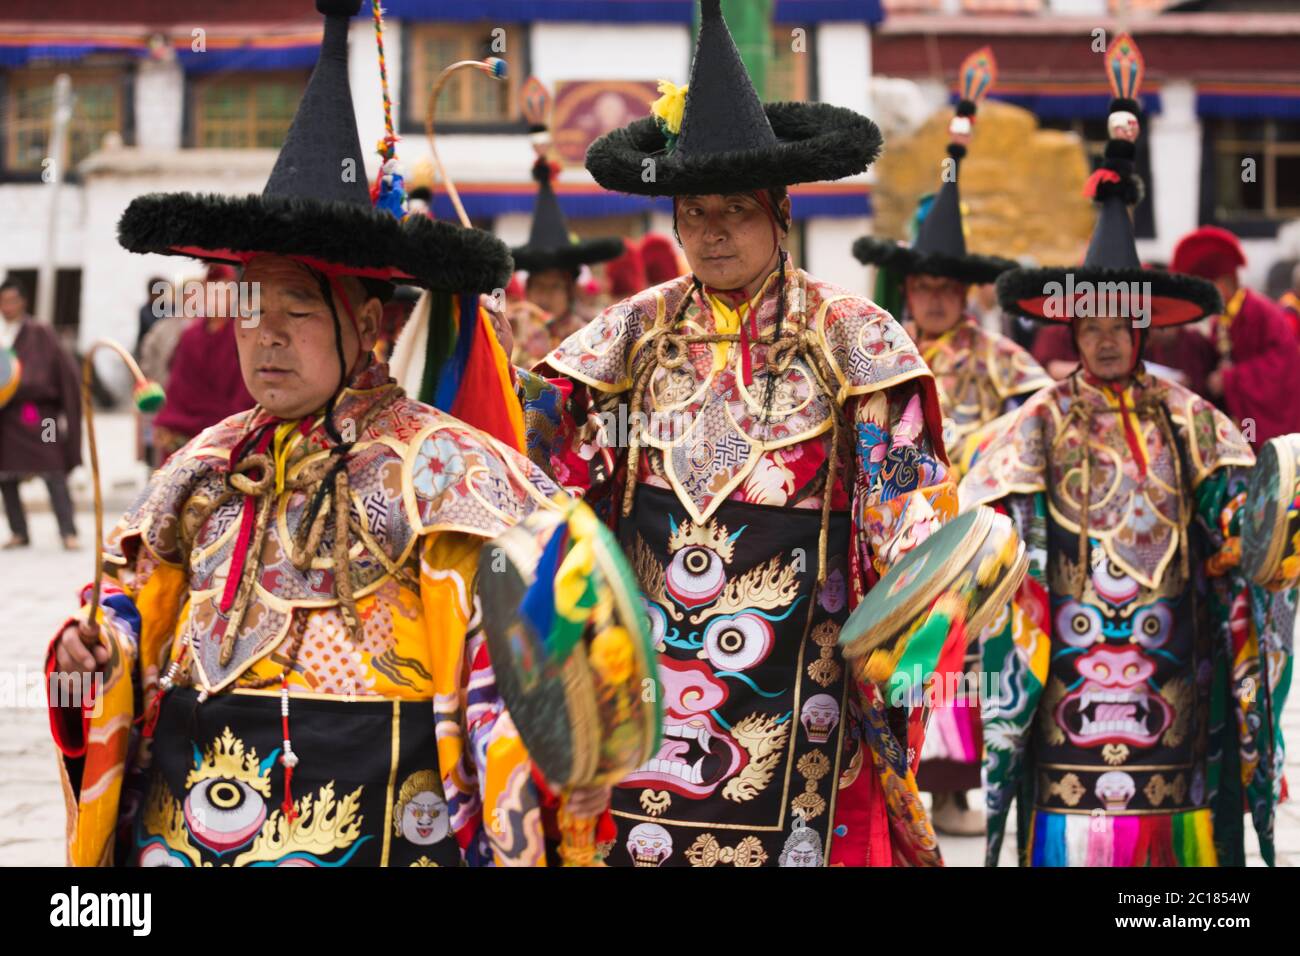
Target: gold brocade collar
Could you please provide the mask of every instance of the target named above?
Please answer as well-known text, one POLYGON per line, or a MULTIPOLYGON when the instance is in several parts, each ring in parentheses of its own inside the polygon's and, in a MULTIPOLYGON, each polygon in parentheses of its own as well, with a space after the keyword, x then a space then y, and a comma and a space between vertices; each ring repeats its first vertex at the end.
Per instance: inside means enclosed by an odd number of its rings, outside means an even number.
POLYGON ((1088 402, 1093 406, 1095 411, 1116 412, 1120 410, 1121 402, 1131 410, 1162 398, 1167 390, 1163 381, 1146 371, 1144 363, 1140 363, 1121 388, 1115 389, 1092 377, 1082 367, 1072 374, 1074 396, 1076 400, 1088 402))
MULTIPOLYGON (((960 319, 950 328, 934 339, 925 340, 918 337, 917 344, 927 364, 933 365, 934 361, 940 356, 971 348, 973 346, 974 318, 970 313, 964 312, 960 319)), ((913 327, 919 330, 913 319, 913 327)))
MULTIPOLYGON (((387 364, 372 358, 335 396, 331 417, 345 445, 359 438, 359 423, 369 420, 377 407, 390 402, 402 394, 401 389, 390 376, 387 364)), ((319 448, 336 444, 325 428, 325 408, 301 419, 289 421, 276 417, 259 405, 252 410, 245 426, 245 439, 260 434, 266 427, 289 426, 287 433, 297 432, 308 440, 304 442, 290 436, 279 444, 292 455, 293 449, 309 444, 319 448)))

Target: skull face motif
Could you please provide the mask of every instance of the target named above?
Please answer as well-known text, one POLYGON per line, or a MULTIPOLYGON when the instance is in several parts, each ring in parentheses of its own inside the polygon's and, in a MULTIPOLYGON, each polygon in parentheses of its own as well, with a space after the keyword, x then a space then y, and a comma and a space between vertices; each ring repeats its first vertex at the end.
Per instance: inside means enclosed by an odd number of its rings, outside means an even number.
POLYGON ((1055 611, 1054 629, 1072 656, 1075 685, 1057 707, 1056 722, 1075 746, 1092 748, 1109 743, 1143 747, 1152 747, 1176 717, 1170 705, 1159 693, 1163 672, 1158 658, 1148 652, 1160 650, 1170 639, 1175 625, 1170 602, 1161 598, 1150 603, 1138 603, 1142 592, 1137 582, 1110 561, 1099 551, 1095 551, 1089 582, 1098 602, 1090 603, 1071 599, 1060 602, 1055 611))
POLYGON ((673 842, 670 834, 662 825, 651 823, 640 823, 629 832, 626 847, 635 867, 643 867, 652 868, 661 866, 673 853, 673 842))
POLYGON ((1108 811, 1121 811, 1126 809, 1128 804, 1136 793, 1136 786, 1134 780, 1128 773, 1116 770, 1106 772, 1099 777, 1096 783, 1095 792, 1108 811))
POLYGON ((949 137, 952 142, 962 145, 969 145, 973 129, 973 125, 969 117, 961 116, 954 116, 949 125, 949 137))
POLYGON ((431 791, 423 791, 415 795, 403 808, 401 820, 401 835, 411 842, 420 845, 431 845, 440 841, 447 835, 449 828, 449 819, 446 806, 440 795, 431 791))
POLYGON ((778 860, 779 867, 822 867, 823 848, 821 840, 817 832, 798 822, 786 841, 778 860))
POLYGON ((846 586, 843 574, 837 569, 828 576, 821 590, 819 600, 822 606, 828 613, 837 614, 844 606, 846 594, 846 586))
POLYGON ((1140 124, 1138 118, 1133 113, 1126 111, 1117 111, 1110 114, 1108 118, 1108 133, 1111 138, 1123 140, 1130 142, 1135 142, 1140 132, 1140 124))
POLYGON ((801 710, 800 721, 812 743, 825 743, 839 722, 839 706, 837 700, 826 694, 818 694, 809 698, 804 704, 801 710))

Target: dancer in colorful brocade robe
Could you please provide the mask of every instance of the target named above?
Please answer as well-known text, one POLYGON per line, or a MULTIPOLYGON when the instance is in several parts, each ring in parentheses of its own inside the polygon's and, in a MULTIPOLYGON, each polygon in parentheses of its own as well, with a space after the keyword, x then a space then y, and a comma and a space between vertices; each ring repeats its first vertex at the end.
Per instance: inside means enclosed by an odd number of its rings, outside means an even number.
POLYGON ((987 863, 996 863, 1011 802, 1017 802, 1018 860, 1028 866, 1230 865, 1243 863, 1242 813, 1250 805, 1266 858, 1271 858, 1272 807, 1280 790, 1280 741, 1272 737, 1285 692, 1249 694, 1239 677, 1260 674, 1269 639, 1241 618, 1253 593, 1236 571, 1241 474, 1255 458, 1235 424, 1192 391, 1148 374, 1141 361, 1148 330, 1194 321, 1221 308, 1218 292, 1206 281, 1141 268, 1127 207, 1139 194, 1132 174, 1141 58, 1131 39, 1122 35, 1107 54, 1115 89, 1105 161, 1089 184, 1100 215, 1082 266, 1012 271, 997 280, 1003 308, 1033 318, 1069 322, 1082 367, 1019 408, 1006 428, 983 444, 961 486, 962 507, 995 502, 1011 515, 1031 552, 1030 573, 997 632, 985 631, 983 667, 999 677, 1000 693, 983 707, 989 828, 987 863), (1096 292, 1102 282, 1126 293, 1112 302, 1096 292))
POLYGON ((325 20, 322 53, 262 196, 151 195, 133 201, 118 226, 127 249, 238 263, 260 294, 260 311, 235 320, 242 373, 258 405, 201 432, 169 460, 109 537, 99 626, 88 603, 56 639, 47 657, 50 672, 96 674, 94 701, 52 698, 50 714, 69 810, 68 862, 76 865, 277 866, 543 864, 546 790, 498 693, 481 626, 476 576, 481 545, 536 509, 553 507, 558 488, 524 457, 519 409, 478 296, 509 277, 508 250, 489 234, 373 207, 365 182, 340 179, 340 164, 362 155, 348 84, 346 38, 360 0, 316 0, 325 20), (458 373, 475 384, 481 420, 516 423, 491 434, 405 396, 371 352, 393 282, 426 286, 471 345, 458 373))
POLYGON ((940 438, 941 418, 933 378, 905 331, 876 304, 797 269, 781 245, 789 226, 788 184, 858 174, 875 158, 881 139, 872 122, 850 111, 823 104, 760 104, 715 1, 705 2, 689 90, 664 83, 654 114, 595 142, 587 166, 607 189, 673 197, 676 226, 691 272, 612 306, 554 351, 538 372, 565 377, 573 390, 551 454, 558 482, 579 487, 591 471, 574 449, 594 445, 596 436, 572 423, 598 421, 619 453, 609 481, 589 484, 588 500, 613 523, 638 575, 657 638, 665 737, 659 753, 613 789, 618 835, 605 861, 622 866, 937 865, 940 855, 913 777, 925 714, 892 705, 879 686, 855 680, 840 654, 836 637, 850 611, 883 572, 954 512, 954 484, 940 438))

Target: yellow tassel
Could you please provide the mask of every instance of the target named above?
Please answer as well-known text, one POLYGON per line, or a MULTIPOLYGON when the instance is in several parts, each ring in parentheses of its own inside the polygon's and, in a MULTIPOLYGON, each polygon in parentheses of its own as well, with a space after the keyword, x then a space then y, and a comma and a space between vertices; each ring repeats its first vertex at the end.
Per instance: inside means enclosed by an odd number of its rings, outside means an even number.
POLYGON ((651 113, 661 121, 668 133, 675 135, 679 133, 683 116, 688 85, 677 86, 668 80, 659 80, 657 89, 662 95, 651 104, 651 113))

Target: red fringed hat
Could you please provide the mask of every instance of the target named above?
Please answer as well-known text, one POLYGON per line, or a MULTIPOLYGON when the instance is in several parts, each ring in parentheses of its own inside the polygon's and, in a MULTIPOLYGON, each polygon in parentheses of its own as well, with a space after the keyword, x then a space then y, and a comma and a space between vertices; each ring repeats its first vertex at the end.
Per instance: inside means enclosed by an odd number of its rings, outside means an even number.
POLYGON ((646 287, 647 283, 643 262, 639 247, 632 241, 625 238, 623 254, 609 261, 605 267, 605 274, 608 281, 608 290, 611 295, 620 299, 636 294, 646 287))
POLYGON ((660 233, 648 233, 642 239, 640 245, 640 253, 645 272, 645 278, 648 286, 655 286, 680 277, 684 271, 672 240, 660 233))
POLYGON ((1246 264, 1246 257, 1237 236, 1224 228, 1213 226, 1204 226, 1182 237, 1175 247, 1170 267, 1172 272, 1190 275, 1210 280, 1235 272, 1246 264))

